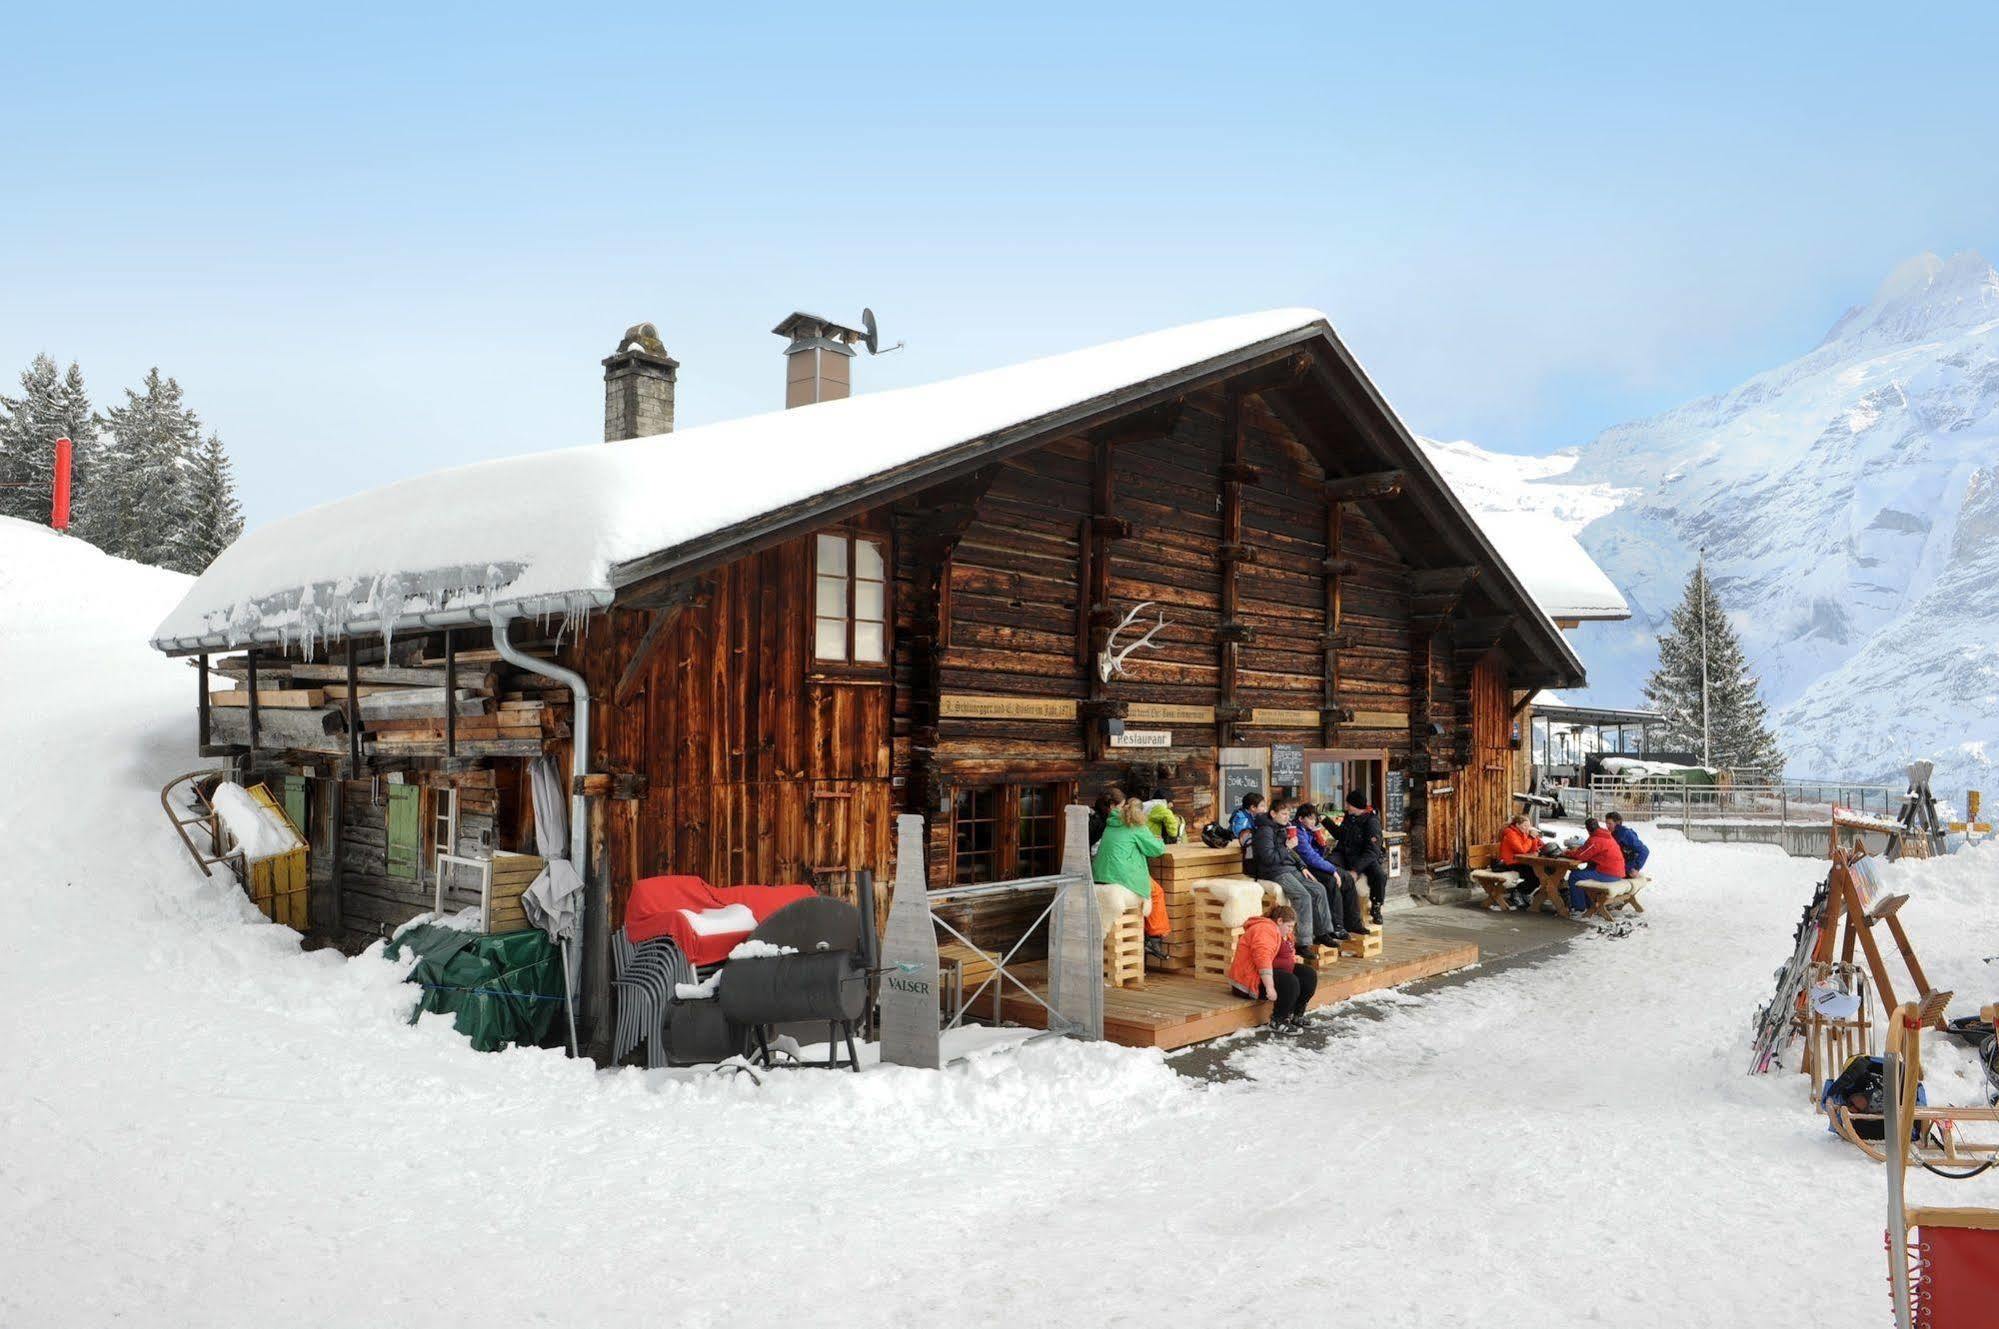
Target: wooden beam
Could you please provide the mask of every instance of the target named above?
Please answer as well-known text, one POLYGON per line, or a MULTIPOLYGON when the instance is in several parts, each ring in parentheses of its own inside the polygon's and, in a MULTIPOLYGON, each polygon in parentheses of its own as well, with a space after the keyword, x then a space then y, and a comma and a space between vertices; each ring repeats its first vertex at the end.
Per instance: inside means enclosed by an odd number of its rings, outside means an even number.
POLYGON ((1321 736, 1327 746, 1335 746, 1341 721, 1346 718, 1339 701, 1341 678, 1341 650, 1347 645, 1342 629, 1344 578, 1353 572, 1353 563, 1342 556, 1345 510, 1343 504, 1329 500, 1325 503, 1325 523, 1327 554, 1324 564, 1324 629, 1325 633, 1322 666, 1321 736))
MULTIPOLYGON (((1217 743, 1221 748, 1235 744, 1239 704, 1237 694, 1239 663, 1246 630, 1237 622, 1239 560, 1219 556, 1219 615, 1223 626, 1218 636, 1217 743)), ((1220 472, 1221 494, 1221 533, 1218 551, 1243 547, 1243 476, 1249 469, 1246 458, 1246 427, 1242 396, 1231 391, 1223 396, 1223 429, 1225 456, 1220 472)))
POLYGON ((350 636, 344 644, 346 685, 346 720, 349 738, 349 776, 358 777, 362 769, 361 719, 358 694, 358 665, 355 642, 350 636))
POLYGON ((452 757, 457 757, 457 662, 454 630, 446 627, 444 636, 445 684, 445 715, 446 755, 452 757))
POLYGON ((248 723, 248 743, 250 764, 254 766, 258 741, 260 711, 258 693, 258 651, 253 647, 247 653, 248 723))
POLYGON ((1223 393, 1239 397, 1259 395, 1265 392, 1294 386, 1303 382, 1310 371, 1312 358, 1308 353, 1300 352, 1286 358, 1227 380, 1223 385, 1223 393))
POLYGON ((1400 497, 1404 487, 1407 474, 1401 470, 1389 470, 1353 476, 1328 479, 1325 483, 1325 497, 1340 502, 1379 500, 1400 497))
POLYGON ((209 696, 209 654, 204 652, 198 656, 198 727, 199 747, 205 748, 211 745, 211 718, 209 696))
POLYGON ((666 631, 695 596, 695 590, 690 585, 683 597, 654 611, 647 628, 626 666, 614 690, 614 702, 621 707, 626 704, 642 679, 653 657, 666 639, 666 631))

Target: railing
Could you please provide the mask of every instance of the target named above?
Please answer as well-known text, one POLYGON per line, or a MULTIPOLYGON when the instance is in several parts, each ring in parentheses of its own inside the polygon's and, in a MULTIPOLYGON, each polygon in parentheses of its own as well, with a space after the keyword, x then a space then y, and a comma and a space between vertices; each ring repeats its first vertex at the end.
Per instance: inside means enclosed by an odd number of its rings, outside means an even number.
POLYGON ((1564 800, 1567 812, 1598 816, 1615 809, 1630 821, 1650 821, 1669 826, 1775 825, 1784 827, 1829 828, 1835 808, 1859 812, 1869 817, 1892 820, 1900 814, 1906 787, 1830 782, 1793 782, 1756 784, 1700 785, 1665 777, 1650 777, 1631 782, 1609 774, 1597 778, 1583 794, 1584 808, 1578 809, 1564 800))

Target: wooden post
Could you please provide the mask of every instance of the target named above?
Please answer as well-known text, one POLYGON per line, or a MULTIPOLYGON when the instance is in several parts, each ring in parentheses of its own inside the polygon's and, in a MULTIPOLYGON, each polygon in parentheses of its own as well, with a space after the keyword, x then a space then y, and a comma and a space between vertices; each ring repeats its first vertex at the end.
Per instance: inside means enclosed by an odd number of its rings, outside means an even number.
POLYGON ((447 757, 456 757, 457 669, 455 654, 455 631, 446 627, 444 635, 445 673, 445 736, 447 757))
MULTIPOLYGON (((1113 472, 1113 445, 1107 438, 1092 441, 1092 517, 1085 524, 1085 548, 1083 569, 1088 581, 1078 588, 1087 607, 1088 643, 1084 663, 1086 697, 1093 702, 1104 700, 1108 687, 1100 672, 1099 661, 1108 636, 1110 608, 1110 546, 1105 524, 1112 518, 1113 472)), ((1088 706, 1081 708, 1086 758, 1090 761, 1102 761, 1106 752, 1105 726, 1097 708, 1088 706)))
POLYGON ((344 930, 344 909, 342 897, 344 884, 343 868, 345 781, 337 772, 333 783, 332 814, 332 833, 333 839, 331 872, 333 888, 332 895, 331 930, 337 938, 344 930))
POLYGON ((358 694, 358 665, 354 640, 351 636, 346 639, 344 647, 346 670, 346 708, 349 739, 350 776, 358 778, 362 769, 362 748, 358 694))
POLYGON ((1330 500, 1326 503, 1325 632, 1321 726, 1322 740, 1329 747, 1336 745, 1339 738, 1341 649, 1343 645, 1341 625, 1343 606, 1343 582, 1346 566, 1342 558, 1344 506, 1341 502, 1330 500))
POLYGON ((258 651, 253 647, 246 653, 248 698, 248 730, 249 766, 254 767, 259 734, 258 665, 258 651))
POLYGON ((1238 561, 1225 555, 1242 546, 1243 505, 1242 492, 1245 469, 1245 437, 1243 403, 1237 392, 1225 390, 1223 397, 1223 429, 1226 451, 1221 476, 1221 548, 1224 554, 1220 564, 1217 714, 1217 747, 1233 746, 1236 741, 1235 709, 1240 651, 1238 612, 1238 561))
POLYGON ((210 695, 209 654, 203 653, 198 656, 198 714, 199 746, 204 755, 212 743, 211 734, 212 727, 210 695))

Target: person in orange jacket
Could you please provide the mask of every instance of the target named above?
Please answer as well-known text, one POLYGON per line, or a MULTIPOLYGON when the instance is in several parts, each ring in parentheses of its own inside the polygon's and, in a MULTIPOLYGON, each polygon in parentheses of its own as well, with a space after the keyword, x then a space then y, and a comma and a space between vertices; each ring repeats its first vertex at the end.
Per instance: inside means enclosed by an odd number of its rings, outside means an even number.
POLYGON ((1531 902, 1535 889, 1535 879, 1530 870, 1518 863, 1521 854, 1534 855, 1542 852, 1541 840, 1531 827, 1528 814, 1522 813, 1514 816, 1502 831, 1497 845, 1496 870, 1510 871, 1516 879, 1516 884, 1507 890, 1508 904, 1515 910, 1526 909, 1531 902))
POLYGON ((1317 971, 1297 964, 1295 938, 1297 914, 1289 904, 1279 903, 1269 906, 1263 915, 1249 919, 1242 930, 1230 969, 1230 985, 1239 995, 1272 1002, 1271 1027, 1283 1033, 1305 1028, 1305 1011, 1316 989, 1317 971))

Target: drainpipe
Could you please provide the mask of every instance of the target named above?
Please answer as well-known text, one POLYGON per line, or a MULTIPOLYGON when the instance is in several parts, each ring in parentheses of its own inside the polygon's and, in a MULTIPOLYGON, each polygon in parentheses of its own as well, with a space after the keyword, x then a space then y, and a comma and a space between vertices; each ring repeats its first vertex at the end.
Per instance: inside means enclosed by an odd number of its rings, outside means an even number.
MULTIPOLYGON (((558 664, 526 654, 510 640, 511 625, 520 615, 519 610, 499 606, 490 613, 495 648, 501 658, 514 666, 566 686, 573 697, 573 731, 569 820, 570 860, 584 886, 571 944, 578 987, 588 1003, 595 974, 589 969, 591 950, 583 945, 586 927, 595 926, 590 913, 593 890, 587 853, 587 801, 580 788, 590 762, 590 690, 583 676, 558 664)), ((596 1014, 593 1001, 589 1008, 596 1014)))

